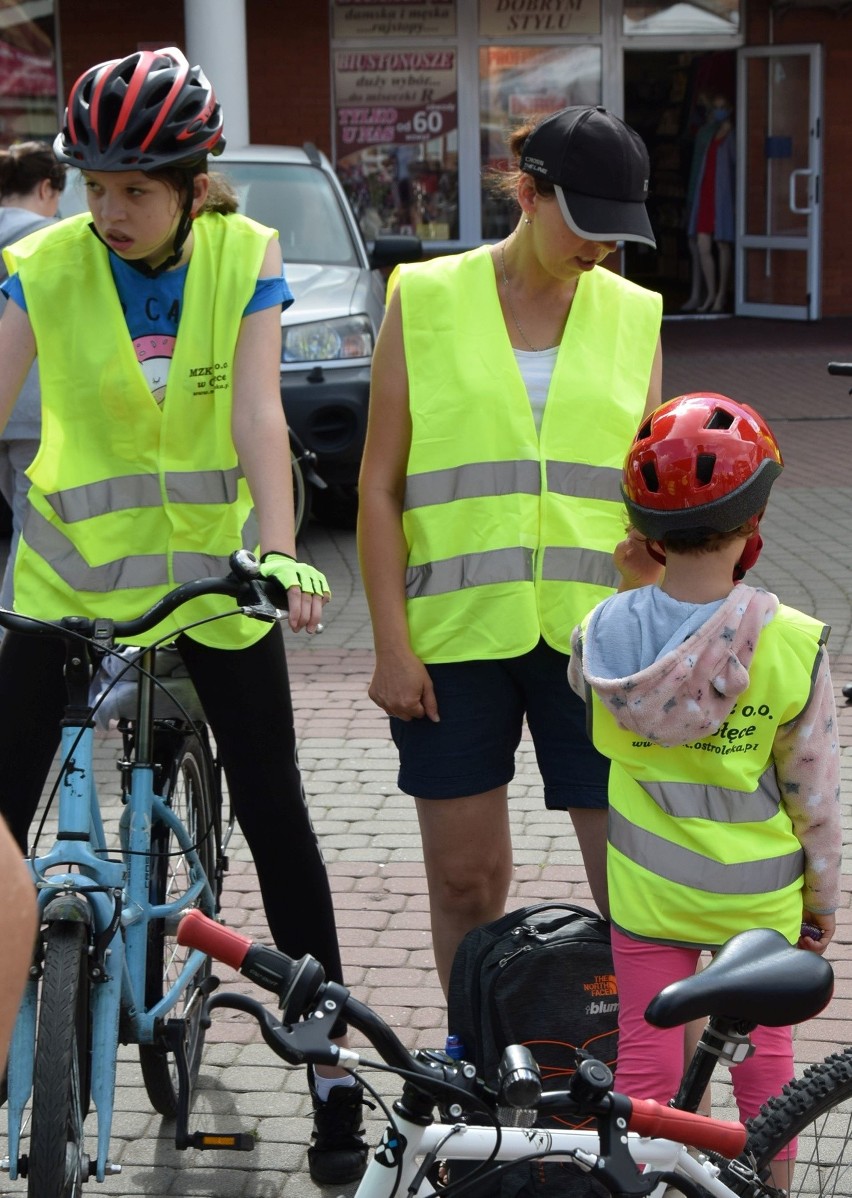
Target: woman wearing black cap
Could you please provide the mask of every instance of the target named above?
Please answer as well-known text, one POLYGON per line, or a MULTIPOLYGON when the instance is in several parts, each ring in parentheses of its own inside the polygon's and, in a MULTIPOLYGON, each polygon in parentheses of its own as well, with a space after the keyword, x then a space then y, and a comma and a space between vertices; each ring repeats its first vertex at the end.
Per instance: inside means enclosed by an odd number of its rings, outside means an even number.
POLYGON ((594 899, 606 913, 606 764, 586 739, 583 708, 566 683, 570 629, 617 584, 611 555, 625 533, 618 486, 622 462, 640 417, 661 402, 660 297, 600 267, 621 239, 655 245, 645 207, 649 170, 647 151, 637 134, 603 107, 565 108, 510 138, 519 169, 505 181, 521 208, 518 225, 504 242, 401 269, 374 354, 370 418, 360 484, 359 549, 375 637, 376 667, 369 695, 388 713, 401 760, 399 786, 416 798, 429 888, 434 951, 445 990, 456 945, 468 929, 502 915, 513 868, 507 796, 524 717, 533 737, 548 808, 570 810, 594 899))

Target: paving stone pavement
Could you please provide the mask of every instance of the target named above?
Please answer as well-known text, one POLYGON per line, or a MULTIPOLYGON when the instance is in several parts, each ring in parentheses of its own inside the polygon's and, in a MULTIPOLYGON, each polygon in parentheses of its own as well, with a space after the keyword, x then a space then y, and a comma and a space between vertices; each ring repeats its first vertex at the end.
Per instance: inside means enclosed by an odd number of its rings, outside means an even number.
MULTIPOLYGON (((301 763, 313 818, 330 873, 348 985, 359 998, 375 1006, 409 1046, 441 1046, 446 1032, 442 995, 434 973, 421 851, 412 802, 396 788, 396 759, 384 717, 366 696, 373 661, 368 613, 359 579, 353 533, 312 525, 304 539, 304 553, 327 570, 334 594, 322 636, 288 641, 301 763)), ((837 936, 829 953, 837 976, 835 999, 821 1016, 798 1029, 797 1057, 802 1066, 851 1041, 852 993, 852 705, 845 704, 839 688, 852 678, 852 404, 843 379, 828 378, 825 363, 852 356, 852 321, 826 321, 816 325, 730 320, 667 321, 663 335, 665 354, 664 397, 705 388, 751 402, 770 420, 780 440, 788 466, 775 488, 765 527, 766 548, 751 578, 832 625, 831 648, 841 734, 847 877, 837 936)), ((306 1145, 310 1127, 304 1070, 288 1070, 268 1051, 247 1016, 219 1011, 207 1039, 191 1127, 256 1132, 259 1144, 252 1155, 174 1151, 171 1125, 149 1110, 134 1050, 123 1048, 119 1063, 113 1158, 124 1170, 99 1187, 106 1198, 216 1195, 220 1198, 304 1198, 317 1192, 306 1172, 306 1145)), ((545 811, 531 744, 522 741, 512 793, 515 870, 510 906, 544 898, 564 898, 592 904, 568 818, 545 811)), ((237 832, 223 901, 226 922, 259 939, 266 934, 253 868, 237 832)), ((102 793, 113 784, 118 742, 108 736, 98 743, 97 763, 102 793)), ((253 992, 247 982, 220 967, 223 985, 253 992)), ((729 1087, 721 1081, 713 1089, 720 1111, 730 1107, 729 1087)), ((25 1184, 0 1181, 0 1198, 24 1193, 25 1184)), ((372 1114, 367 1131, 375 1144, 382 1120, 372 1114)), ((350 1198, 356 1186, 326 1189, 350 1198)), ((383 1095, 393 1097, 398 1090, 380 1079, 383 1095)))

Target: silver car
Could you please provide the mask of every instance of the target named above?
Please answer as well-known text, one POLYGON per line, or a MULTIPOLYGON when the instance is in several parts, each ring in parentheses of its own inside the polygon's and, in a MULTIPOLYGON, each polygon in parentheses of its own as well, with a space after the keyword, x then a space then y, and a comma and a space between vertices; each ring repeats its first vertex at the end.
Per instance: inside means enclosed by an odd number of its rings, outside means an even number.
POLYGON ((328 159, 309 143, 303 147, 253 146, 227 151, 210 166, 228 177, 237 192, 240 212, 278 230, 287 279, 296 301, 282 315, 281 390, 297 464, 293 482, 308 512, 312 502, 318 516, 342 523, 353 521, 357 505, 356 484, 366 429, 371 355, 384 310, 386 280, 380 269, 421 257, 421 243, 414 237, 390 236, 377 239, 368 249, 344 191, 328 159), (299 458, 315 484, 303 486, 298 477, 299 458))

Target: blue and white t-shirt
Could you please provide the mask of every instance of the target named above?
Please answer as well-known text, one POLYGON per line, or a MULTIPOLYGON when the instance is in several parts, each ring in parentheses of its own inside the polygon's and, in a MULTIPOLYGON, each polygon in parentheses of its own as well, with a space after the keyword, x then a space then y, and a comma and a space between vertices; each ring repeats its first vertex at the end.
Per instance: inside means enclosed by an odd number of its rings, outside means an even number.
MULTIPOLYGON (((110 250, 109 260, 114 282, 138 359, 151 391, 158 403, 162 404, 179 324, 189 263, 149 279, 110 250)), ((242 315, 279 305, 284 309, 292 305, 294 299, 282 270, 281 276, 258 279, 255 291, 242 315)), ((2 291, 26 312, 26 302, 19 276, 15 274, 2 284, 2 291)))

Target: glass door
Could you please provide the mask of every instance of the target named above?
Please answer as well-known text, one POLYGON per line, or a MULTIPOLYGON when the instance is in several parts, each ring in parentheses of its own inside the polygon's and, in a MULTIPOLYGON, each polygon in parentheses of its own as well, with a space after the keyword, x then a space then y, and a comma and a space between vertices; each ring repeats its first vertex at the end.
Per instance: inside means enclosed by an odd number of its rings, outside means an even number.
POLYGON ((739 50, 738 73, 739 114, 737 142, 736 314, 812 321, 820 317, 822 62, 821 46, 813 45, 780 45, 768 47, 751 47, 739 50))

